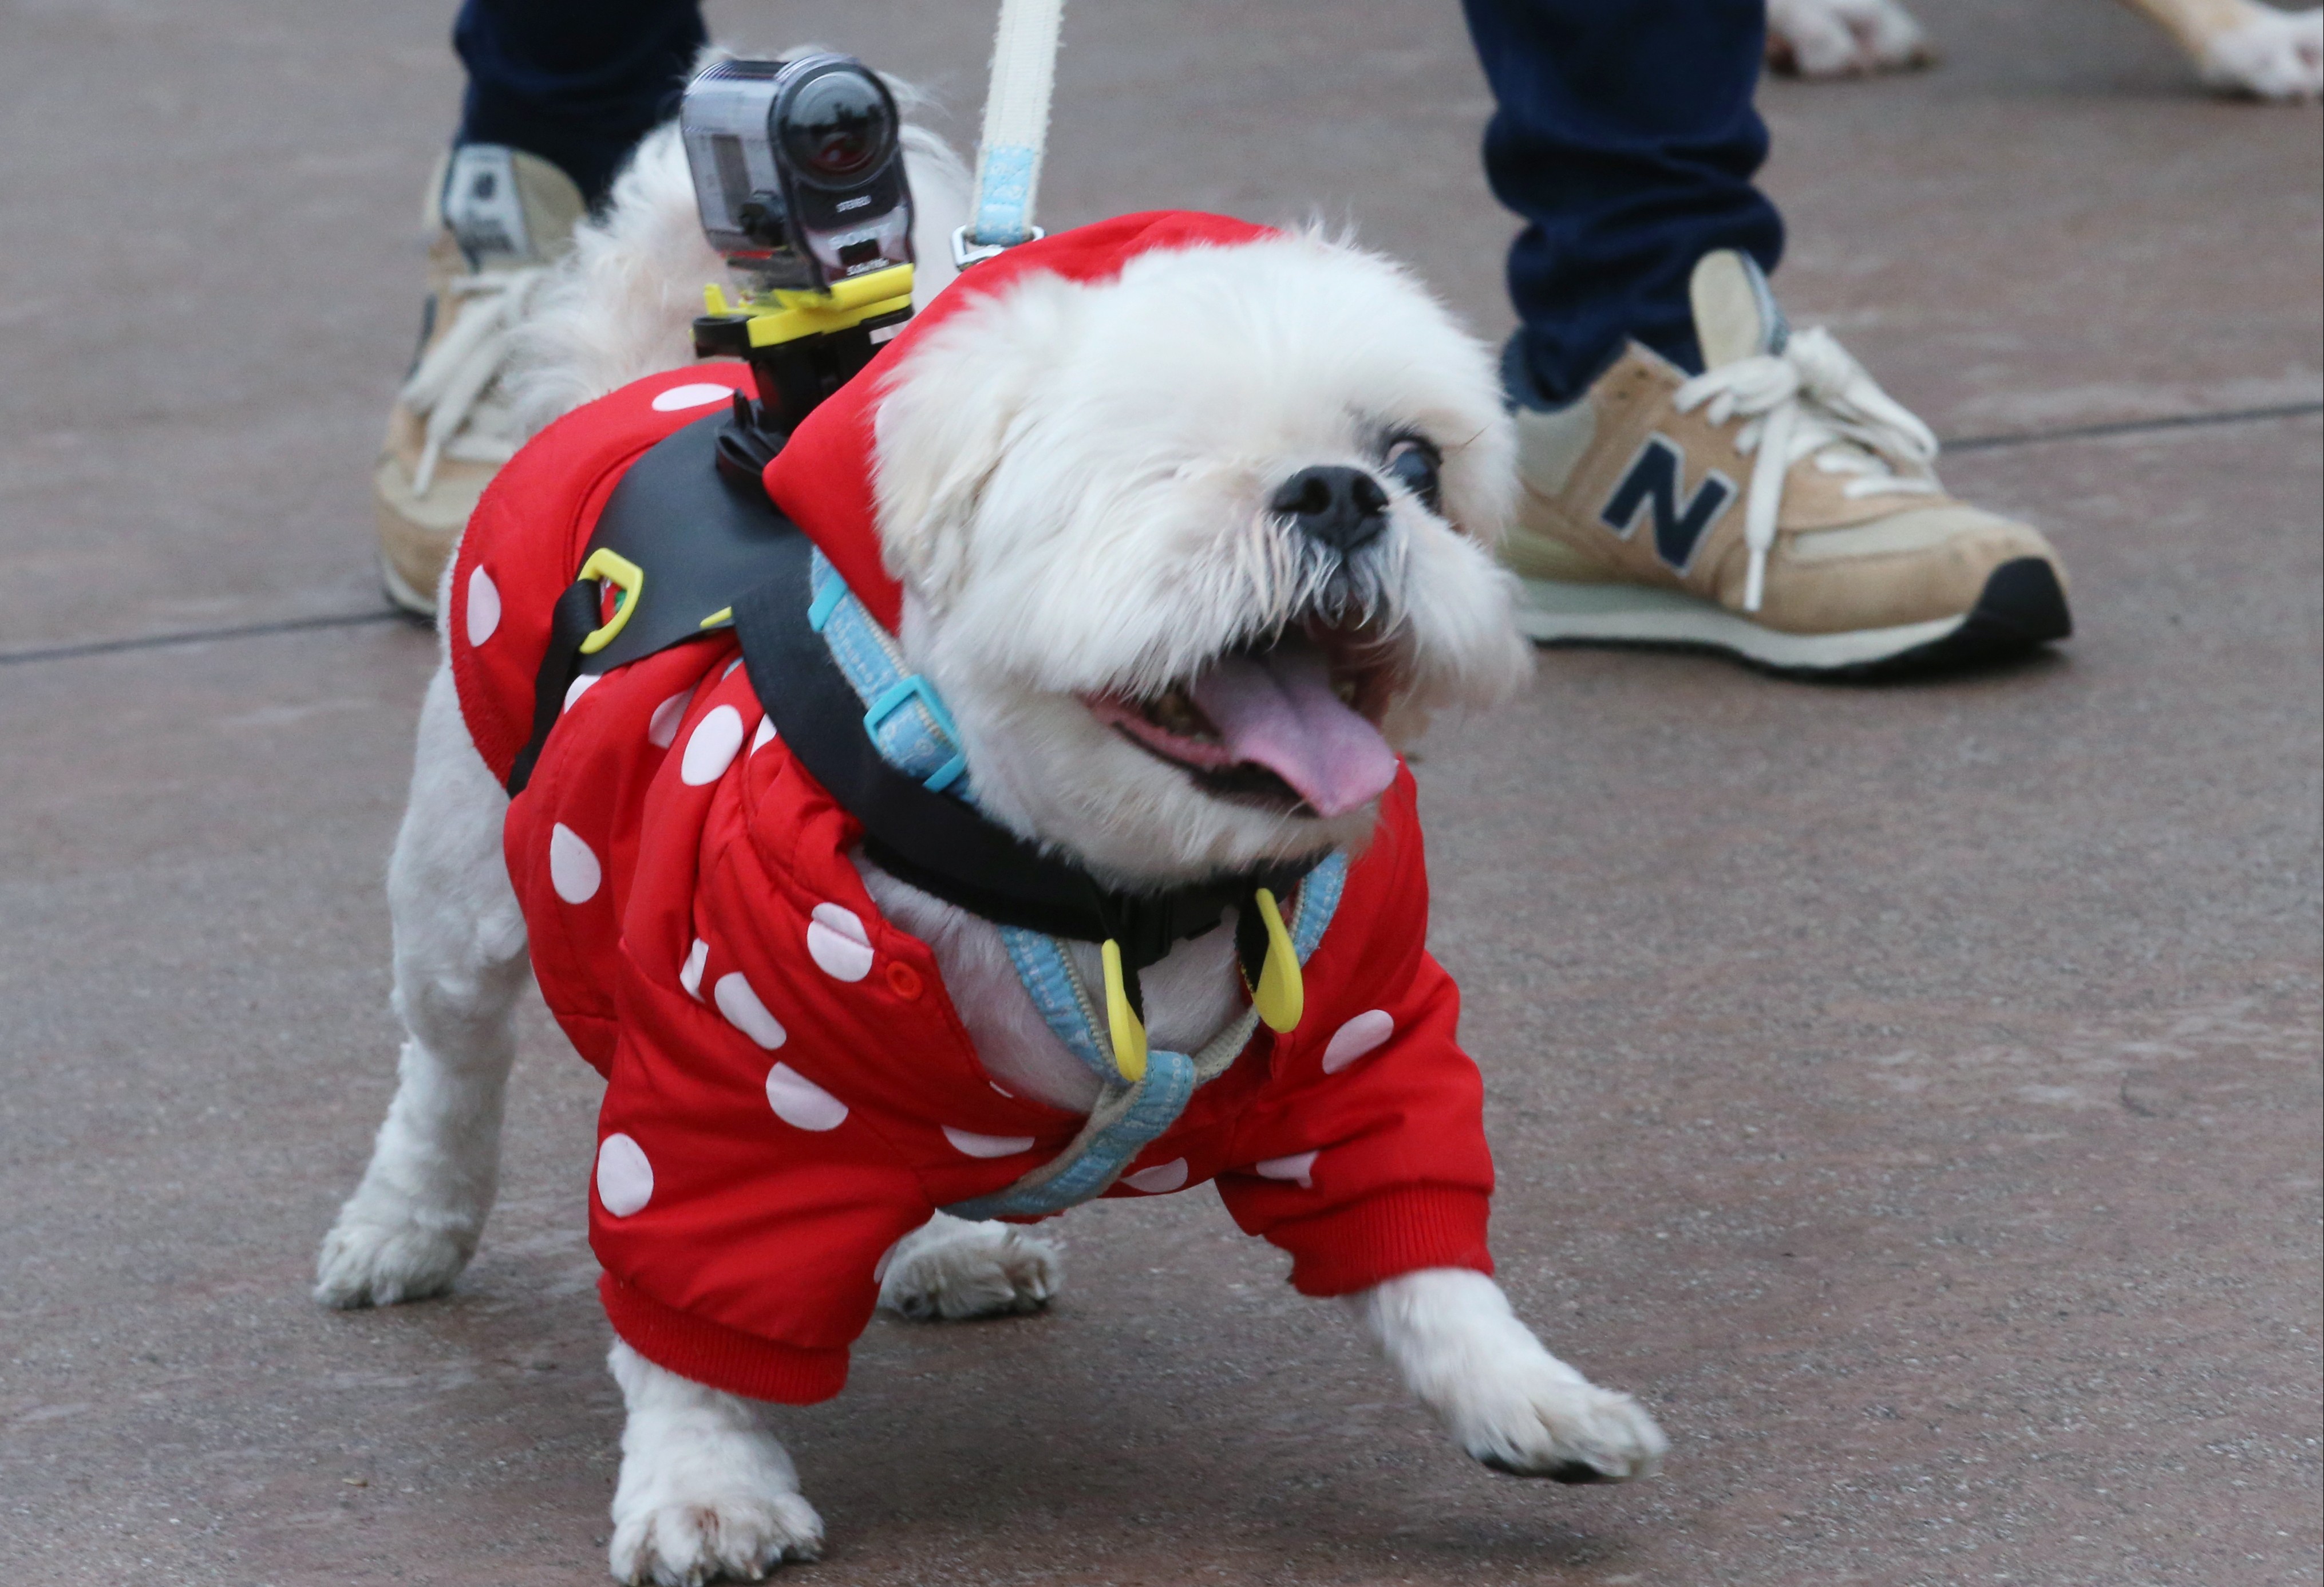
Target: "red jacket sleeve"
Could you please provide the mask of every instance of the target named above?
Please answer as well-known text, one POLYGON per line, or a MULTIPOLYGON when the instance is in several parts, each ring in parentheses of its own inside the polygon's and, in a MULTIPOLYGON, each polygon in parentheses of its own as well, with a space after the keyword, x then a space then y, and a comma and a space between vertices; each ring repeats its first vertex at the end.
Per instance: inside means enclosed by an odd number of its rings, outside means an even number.
POLYGON ((1494 1174, 1481 1124, 1482 1078, 1457 1041, 1458 987, 1425 950, 1427 888, 1409 776, 1398 780, 1373 847, 1351 871, 1339 911, 1307 968, 1309 1014, 1276 1052, 1276 1073, 1236 1128, 1231 1154, 1238 1166, 1217 1177, 1222 1196, 1239 1226, 1287 1250, 1296 1259, 1291 1281, 1303 1294, 1348 1294, 1406 1272, 1440 1266, 1493 1270, 1485 1233, 1494 1174))

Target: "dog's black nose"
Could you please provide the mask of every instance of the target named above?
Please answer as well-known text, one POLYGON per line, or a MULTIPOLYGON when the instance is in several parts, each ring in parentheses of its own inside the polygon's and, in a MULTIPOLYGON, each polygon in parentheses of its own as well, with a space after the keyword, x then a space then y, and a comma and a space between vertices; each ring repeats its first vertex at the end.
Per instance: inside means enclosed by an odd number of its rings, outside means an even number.
POLYGON ((1348 556, 1379 536, 1387 528, 1389 500, 1383 486, 1366 470, 1346 466, 1313 466, 1296 473, 1277 489, 1270 502, 1271 510, 1288 518, 1302 532, 1348 556))

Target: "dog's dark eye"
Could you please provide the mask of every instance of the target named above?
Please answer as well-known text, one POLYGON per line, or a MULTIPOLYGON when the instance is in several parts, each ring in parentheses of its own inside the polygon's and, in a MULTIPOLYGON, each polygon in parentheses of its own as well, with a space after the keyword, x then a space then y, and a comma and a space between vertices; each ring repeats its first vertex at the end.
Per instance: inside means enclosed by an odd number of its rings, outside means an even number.
POLYGON ((1418 436, 1401 436, 1389 442, 1382 465, 1388 475, 1405 486, 1433 512, 1442 512, 1441 454, 1432 443, 1418 436))

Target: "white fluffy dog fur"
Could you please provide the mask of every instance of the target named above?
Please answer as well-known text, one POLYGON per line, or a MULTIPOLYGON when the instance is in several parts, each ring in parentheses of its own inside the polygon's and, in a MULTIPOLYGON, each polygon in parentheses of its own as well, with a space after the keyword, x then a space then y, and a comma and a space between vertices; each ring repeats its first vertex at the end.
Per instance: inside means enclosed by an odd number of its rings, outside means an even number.
MULTIPOLYGON (((2311 101, 2324 92, 2324 10, 2285 11, 2256 0, 2123 0, 2168 33, 2207 88, 2218 94, 2281 102, 2311 101)), ((1919 23, 1899 0, 1767 0, 1768 56, 1776 68, 1809 78, 1847 77, 1928 65, 1937 54, 1919 23)))
MULTIPOLYGON (((1084 697, 1183 678, 1239 641, 1298 615, 1327 586, 1375 619, 1398 693, 1383 731, 1406 735, 1434 709, 1489 706, 1518 686, 1529 663, 1489 549, 1514 492, 1513 443, 1489 355, 1399 268, 1339 242, 1301 234, 1236 250, 1142 255, 1105 285, 1037 277, 938 328, 901 365, 878 424, 879 532, 906 593, 903 649, 951 704, 982 800, 994 817, 1120 878, 1164 881, 1364 841, 1376 803, 1329 820, 1217 798, 1101 724, 1084 697), (1344 564, 1311 556, 1268 504, 1278 484, 1310 465, 1379 469, 1388 431, 1426 437, 1442 453, 1442 513, 1396 485, 1388 530, 1344 564)), ((500 855, 506 799, 467 736, 447 667, 434 678, 422 711, 410 802, 391 863, 396 1007, 407 1028, 398 1090, 366 1173, 322 1246, 317 1296, 335 1306, 396 1303, 444 1291, 473 1253, 494 1194, 501 1114, 527 935, 500 855)), ((1544 1348, 1485 1276, 1441 1269, 1401 1276, 1343 1304, 1469 1454, 1510 1472, 1618 1481, 1655 1471, 1665 1440, 1630 1398, 1597 1388, 1544 1348)), ((610 1564, 622 1581, 687 1584, 816 1556, 823 1530, 760 1406, 679 1378, 616 1342, 610 1361, 627 1404, 610 1564)), ((650 139, 553 287, 521 396, 536 420, 688 357, 687 322, 719 263, 700 239, 681 151, 668 129, 650 139)), ((1033 1010, 991 927, 857 861, 883 911, 929 943, 986 1068, 1010 1088, 1085 1110, 1097 1087, 1033 1010)), ((1055 1246, 1023 1230, 938 1215, 897 1250, 881 1302, 909 1317, 964 1317, 1038 1307, 1060 1281, 1055 1246)), ((1155 1040, 1192 1051, 1237 1011, 1231 928, 1179 946, 1144 982, 1155 1040)), ((936 262, 965 196, 958 163, 929 137, 908 141, 922 260, 936 262)), ((949 272, 923 267, 924 293, 949 272)))

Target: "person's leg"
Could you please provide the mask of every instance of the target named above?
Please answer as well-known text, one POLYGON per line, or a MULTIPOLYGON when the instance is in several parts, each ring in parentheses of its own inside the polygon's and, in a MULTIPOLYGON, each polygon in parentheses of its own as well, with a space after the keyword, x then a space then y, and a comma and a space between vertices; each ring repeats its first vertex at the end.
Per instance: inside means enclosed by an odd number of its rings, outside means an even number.
POLYGON ((1797 676, 1869 676, 2018 653, 2070 632, 2061 567, 2039 531, 1949 498, 1933 473, 1937 440, 1821 329, 1792 334, 1765 279, 1783 247, 1781 218, 1752 182, 1768 143, 1752 101, 1766 44, 1766 0, 1464 0, 1498 108, 1484 146, 1493 191, 1527 222, 1509 256, 1509 285, 1520 324, 1504 359, 1526 488, 1500 555, 1520 581, 1520 626, 1538 641, 1711 647, 1797 676))
POLYGON ((457 143, 504 144, 547 159, 571 177, 593 208, 603 198, 623 159, 644 134, 675 110, 678 92, 706 35, 697 0, 466 0, 455 26, 454 44, 470 76, 457 143))
POLYGON ((1633 338, 1694 374, 1703 367, 1687 295, 1690 273, 1700 258, 1719 248, 1738 248, 1772 271, 1784 244, 1780 217, 1751 180, 1767 152, 1767 134, 1752 104, 1765 51, 1765 0, 1463 0, 1468 21, 1499 107, 1485 136, 1485 168, 1495 195, 1528 223, 1511 250, 1508 279, 1521 326, 1511 361, 1520 393, 1554 405, 1575 400, 1633 338))
POLYGON ((514 328, 530 311, 533 283, 569 249, 576 225, 604 201, 615 176, 642 136, 675 112, 687 76, 706 36, 696 0, 464 0, 452 41, 470 76, 459 130, 429 186, 427 203, 435 231, 419 354, 391 412, 374 480, 383 585, 393 604, 419 615, 433 615, 437 584, 475 500, 524 436, 501 381, 514 328))

